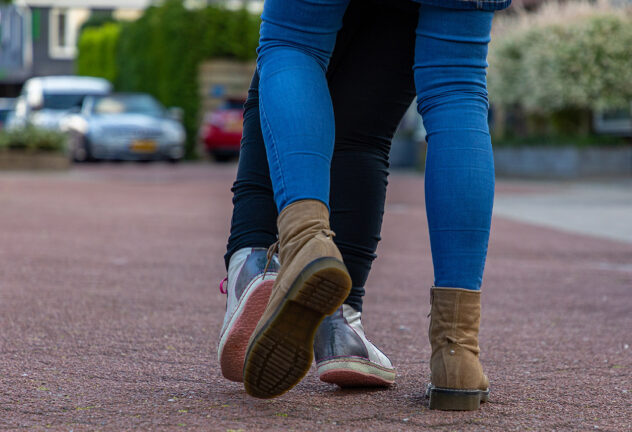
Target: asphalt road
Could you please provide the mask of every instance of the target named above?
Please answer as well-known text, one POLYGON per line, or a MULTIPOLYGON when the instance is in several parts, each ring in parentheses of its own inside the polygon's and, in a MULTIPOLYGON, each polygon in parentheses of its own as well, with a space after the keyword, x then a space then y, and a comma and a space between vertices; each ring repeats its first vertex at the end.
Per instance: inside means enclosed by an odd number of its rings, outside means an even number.
MULTIPOLYGON (((507 202, 524 203, 560 192, 560 184, 498 182, 497 198, 505 213, 494 218, 484 289, 481 336, 482 360, 492 386, 490 402, 474 413, 429 412, 423 392, 429 377, 427 329, 432 272, 423 202, 423 179, 417 175, 392 175, 382 240, 367 291, 364 321, 368 336, 389 355, 399 370, 395 387, 377 391, 343 390, 320 382, 312 371, 302 383, 281 398, 265 401, 248 398, 240 385, 222 380, 215 353, 225 302, 217 287, 225 272, 222 259, 231 212, 230 190, 235 166, 107 164, 81 167, 64 174, 0 173, 0 430, 118 431, 123 430, 297 431, 496 430, 632 430, 632 242, 589 230, 563 230, 554 223, 527 224, 507 213, 507 202)), ((630 225, 632 210, 621 213, 630 225)), ((592 224, 603 223, 591 212, 592 224)))

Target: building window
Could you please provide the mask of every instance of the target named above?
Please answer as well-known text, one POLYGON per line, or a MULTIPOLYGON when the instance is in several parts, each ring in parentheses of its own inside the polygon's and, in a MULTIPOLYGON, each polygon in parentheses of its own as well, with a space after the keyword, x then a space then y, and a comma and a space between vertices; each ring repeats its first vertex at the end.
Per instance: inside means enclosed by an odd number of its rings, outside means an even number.
POLYGON ((56 59, 66 59, 71 60, 76 57, 76 47, 79 31, 81 26, 89 16, 89 10, 85 9, 68 9, 54 8, 50 10, 49 23, 49 57, 56 59))
POLYGON ((61 12, 56 15, 57 23, 57 28, 55 29, 57 37, 58 46, 64 48, 68 47, 67 42, 67 38, 66 31, 67 33, 66 18, 66 12, 61 12))

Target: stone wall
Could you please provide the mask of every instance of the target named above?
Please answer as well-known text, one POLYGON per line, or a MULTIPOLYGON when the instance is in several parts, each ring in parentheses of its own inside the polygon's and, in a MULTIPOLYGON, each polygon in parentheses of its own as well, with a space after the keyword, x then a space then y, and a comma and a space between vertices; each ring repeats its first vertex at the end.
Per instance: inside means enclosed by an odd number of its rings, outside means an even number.
POLYGON ((545 147, 495 148, 494 154, 496 174, 500 176, 531 178, 562 178, 601 177, 619 177, 632 176, 632 145, 622 147, 593 147, 585 148, 565 147, 555 148, 545 147))

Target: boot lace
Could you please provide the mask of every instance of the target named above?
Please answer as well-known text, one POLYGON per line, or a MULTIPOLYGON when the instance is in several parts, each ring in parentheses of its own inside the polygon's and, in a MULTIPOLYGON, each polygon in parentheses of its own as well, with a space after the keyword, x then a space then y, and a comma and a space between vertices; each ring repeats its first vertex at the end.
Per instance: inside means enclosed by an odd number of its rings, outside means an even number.
POLYGON ((220 293, 225 294, 227 294, 227 290, 225 286, 225 285, 227 282, 227 277, 225 277, 220 283, 219 287, 220 293))
POLYGON ((452 336, 447 335, 449 336, 446 336, 446 340, 451 343, 454 344, 461 346, 462 346, 465 344, 462 340, 452 336))
POLYGON ((264 278, 267 273, 270 264, 276 252, 277 253, 278 253, 279 245, 279 240, 277 240, 268 248, 266 256, 267 258, 266 266, 265 266, 263 274, 264 278))
POLYGON ((334 231, 330 229, 323 229, 322 228, 321 233, 328 237, 332 237, 332 239, 336 235, 334 231))
MULTIPOLYGON (((279 253, 279 246, 281 241, 277 240, 268 248, 266 256, 267 260, 263 275, 265 276, 272 260, 275 254, 279 253)), ((335 237, 335 232, 330 229, 321 229, 321 233, 328 237, 335 237)))

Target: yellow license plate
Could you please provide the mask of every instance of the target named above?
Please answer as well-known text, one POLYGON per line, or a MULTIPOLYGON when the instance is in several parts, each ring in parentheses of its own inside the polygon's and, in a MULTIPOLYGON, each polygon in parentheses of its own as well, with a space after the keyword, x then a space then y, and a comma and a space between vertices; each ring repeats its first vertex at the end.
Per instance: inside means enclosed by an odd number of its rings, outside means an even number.
POLYGON ((157 148, 156 142, 151 140, 135 140, 131 145, 131 150, 135 152, 144 153, 148 153, 155 152, 157 148))

